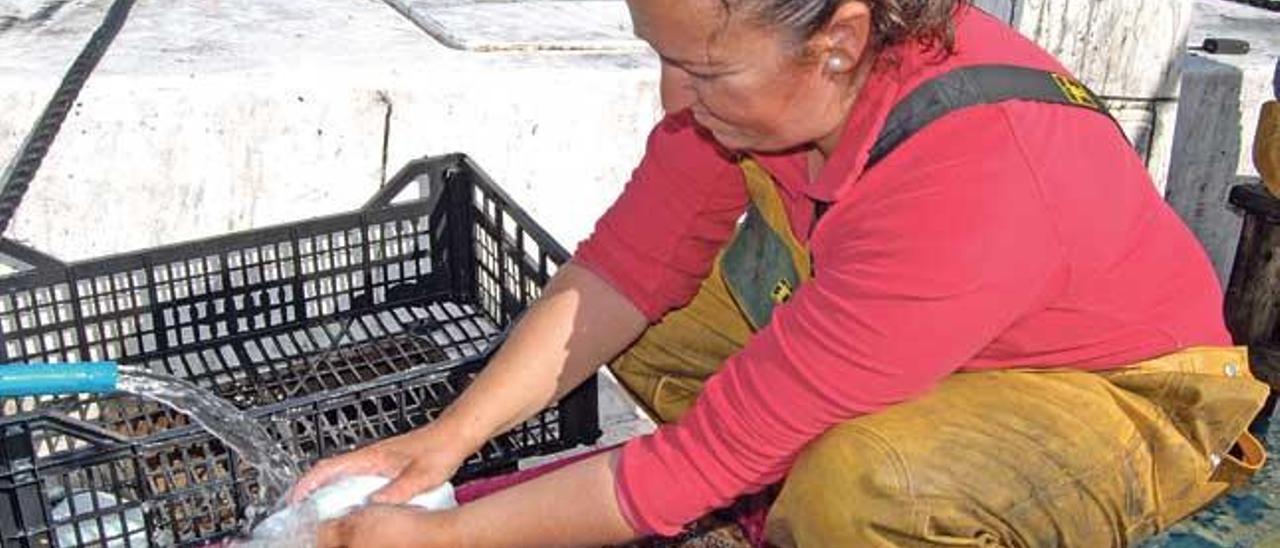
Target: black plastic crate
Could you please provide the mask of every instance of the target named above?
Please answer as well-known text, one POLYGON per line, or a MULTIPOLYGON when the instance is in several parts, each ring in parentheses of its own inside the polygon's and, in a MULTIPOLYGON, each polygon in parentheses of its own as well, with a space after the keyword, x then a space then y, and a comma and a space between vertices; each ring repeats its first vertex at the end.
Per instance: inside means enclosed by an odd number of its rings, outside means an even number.
MULTIPOLYGON (((112 360, 185 378, 219 394, 258 419, 298 461, 307 463, 409 430, 433 420, 472 381, 500 336, 569 255, 464 155, 451 155, 412 162, 359 211, 69 265, 46 266, 0 279, 0 363, 112 360), (392 199, 416 182, 426 189, 423 197, 393 204, 392 199)), ((258 495, 257 474, 208 434, 181 415, 131 395, 0 398, 0 546, 59 546, 58 531, 84 545, 198 545, 239 530, 258 495)), ((596 385, 590 381, 533 419, 491 442, 462 466, 456 481, 512 469, 518 459, 594 442, 599 436, 596 385)))

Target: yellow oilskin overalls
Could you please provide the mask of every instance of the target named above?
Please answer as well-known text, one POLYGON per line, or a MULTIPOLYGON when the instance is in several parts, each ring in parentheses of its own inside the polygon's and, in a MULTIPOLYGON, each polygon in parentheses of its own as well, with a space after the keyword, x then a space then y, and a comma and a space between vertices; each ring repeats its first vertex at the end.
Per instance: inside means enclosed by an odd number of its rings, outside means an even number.
POLYGON ((1271 191, 1273 195, 1280 196, 1280 100, 1273 100, 1264 104, 1260 113, 1258 127, 1255 135, 1254 154, 1255 164, 1267 188, 1271 191))
MULTIPOLYGON (((1248 478, 1265 460, 1261 445, 1244 430, 1263 404, 1268 388, 1251 377, 1244 348, 1193 348, 1112 371, 1020 369, 955 373, 923 397, 836 426, 807 446, 793 466, 768 516, 768 541, 781 546, 1122 546, 1161 530, 1248 478)), ((741 161, 752 203, 746 218, 691 302, 651 327, 610 366, 626 386, 662 421, 675 421, 691 406, 706 380, 768 320, 768 313, 811 277, 810 255, 792 231, 774 181, 754 160, 741 161)))

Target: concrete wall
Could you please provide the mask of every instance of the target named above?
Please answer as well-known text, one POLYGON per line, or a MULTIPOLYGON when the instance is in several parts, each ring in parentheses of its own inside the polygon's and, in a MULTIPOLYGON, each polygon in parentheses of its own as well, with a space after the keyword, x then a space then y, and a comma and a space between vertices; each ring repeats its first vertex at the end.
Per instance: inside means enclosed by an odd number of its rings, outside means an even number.
MULTIPOLYGON (((128 23, 80 97, 7 235, 71 261, 353 209, 370 196, 389 172, 415 157, 457 151, 469 153, 571 249, 621 188, 642 150, 644 136, 657 118, 655 62, 649 53, 472 53, 446 49, 382 1, 316 0, 304 3, 231 0, 179 3, 139 0, 128 23)), ((11 157, 72 59, 110 4, 109 0, 0 1, 0 159, 11 157)))

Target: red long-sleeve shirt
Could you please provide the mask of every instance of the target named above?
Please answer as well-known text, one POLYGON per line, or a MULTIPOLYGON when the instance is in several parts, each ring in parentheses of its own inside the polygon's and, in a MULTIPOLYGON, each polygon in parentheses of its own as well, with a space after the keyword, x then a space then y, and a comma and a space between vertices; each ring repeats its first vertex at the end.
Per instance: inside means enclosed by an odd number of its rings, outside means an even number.
MULTIPOLYGON (((878 165, 864 172, 868 151, 893 105, 923 81, 957 66, 1004 63, 1066 72, 1052 57, 996 20, 971 9, 957 19, 956 54, 943 61, 913 45, 897 48, 898 63, 873 75, 859 96, 840 143, 816 181, 809 181, 803 155, 759 157, 778 182, 797 235, 809 236, 813 201, 835 202, 808 239, 816 273, 706 385, 696 404, 680 420, 623 447, 617 489, 623 511, 638 531, 671 534, 709 510, 781 479, 804 446, 834 425, 920 395, 953 372, 1008 367, 1110 368, 1190 346, 1230 344, 1222 319, 1220 288, 1201 247, 1156 191, 1139 157, 1108 118, 1084 109, 1016 100, 954 112, 923 129, 878 165)), ((687 115, 673 115, 659 124, 649 139, 646 155, 623 193, 579 249, 574 260, 604 278, 654 321, 690 300, 748 201, 741 173, 699 133, 687 115)))

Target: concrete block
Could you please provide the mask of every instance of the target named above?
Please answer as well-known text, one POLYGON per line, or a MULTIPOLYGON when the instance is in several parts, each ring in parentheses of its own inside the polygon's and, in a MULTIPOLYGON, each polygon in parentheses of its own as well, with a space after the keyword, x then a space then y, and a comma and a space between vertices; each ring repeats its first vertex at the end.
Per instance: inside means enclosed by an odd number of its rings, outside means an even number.
POLYGON ((1260 108, 1272 95, 1271 83, 1277 58, 1280 54, 1280 14, 1241 4, 1204 0, 1197 0, 1189 42, 1195 45, 1210 37, 1243 39, 1251 42, 1252 50, 1248 55, 1213 55, 1198 53, 1185 55, 1182 60, 1183 81, 1173 141, 1166 197, 1203 244, 1224 287, 1229 278, 1242 219, 1227 203, 1228 190, 1234 185, 1260 182, 1252 160, 1252 151, 1260 108))
MULTIPOLYGON (((1277 62, 1280 57, 1280 14, 1251 6, 1220 1, 1198 0, 1196 4, 1195 23, 1189 35, 1189 43, 1197 44, 1210 37, 1243 39, 1251 43, 1251 52, 1246 55, 1219 55, 1195 54, 1216 63, 1230 67, 1240 72, 1240 82, 1237 100, 1223 107, 1221 116, 1234 117, 1238 115, 1242 131, 1240 138, 1241 148, 1232 150, 1237 153, 1236 166, 1242 176, 1258 176, 1252 162, 1251 149, 1262 104, 1274 97, 1273 82, 1277 62), (1226 112, 1226 106, 1235 107, 1236 113, 1226 112)), ((1199 78, 1198 73, 1189 78, 1199 78)))
POLYGON ((1209 59, 1193 56, 1188 59, 1183 87, 1183 99, 1179 108, 1166 199, 1193 231, 1205 248, 1224 287, 1229 273, 1242 220, 1226 205, 1230 186, 1248 181, 1239 175, 1238 159, 1244 131, 1241 121, 1241 93, 1242 73, 1234 67, 1209 59))

